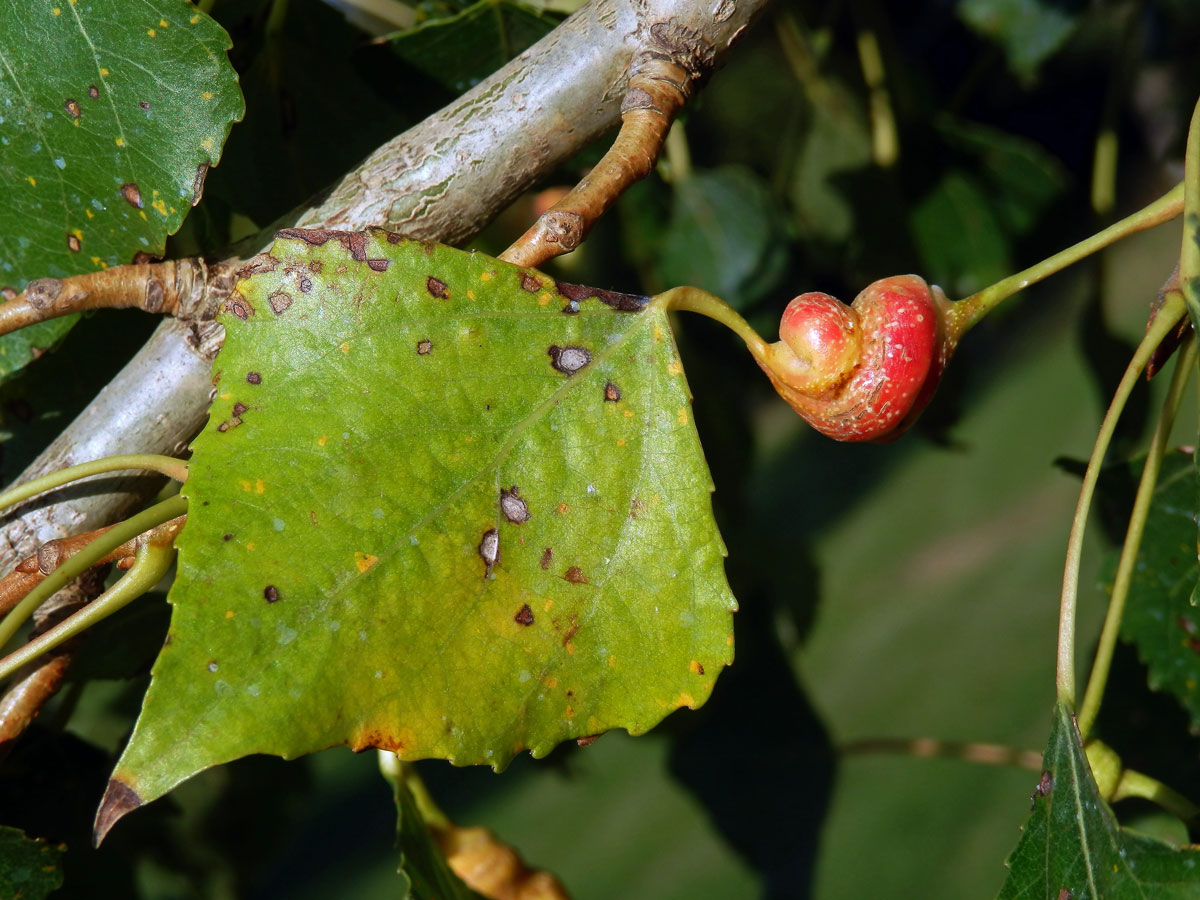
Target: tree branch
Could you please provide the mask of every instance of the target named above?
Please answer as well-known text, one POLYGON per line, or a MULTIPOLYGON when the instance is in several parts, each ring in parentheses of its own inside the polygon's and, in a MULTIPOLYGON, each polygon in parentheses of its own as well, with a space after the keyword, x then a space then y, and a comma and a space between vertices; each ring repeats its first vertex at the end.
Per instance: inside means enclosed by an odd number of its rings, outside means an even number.
MULTIPOLYGON (((631 60, 655 46, 655 29, 688 36, 705 74, 719 63, 768 0, 716 0, 699 4, 691 0, 593 0, 533 47, 440 112, 387 143, 332 188, 324 199, 278 226, 325 227, 355 230, 378 225, 414 238, 461 244, 529 186, 617 123, 631 60)), ((64 465, 115 454, 149 452, 179 455, 204 421, 211 390, 210 365, 221 338, 219 326, 202 321, 168 320, 97 398, 21 476, 23 481, 64 465)), ((9 568, 39 543, 104 524, 141 502, 158 482, 144 477, 106 481, 96 492, 32 511, 6 525, 0 543, 0 569, 9 568)), ((232 278, 204 278, 198 309, 215 310, 231 289, 232 278)), ((229 272, 266 245, 262 240, 255 246, 241 245, 220 271, 229 272)))

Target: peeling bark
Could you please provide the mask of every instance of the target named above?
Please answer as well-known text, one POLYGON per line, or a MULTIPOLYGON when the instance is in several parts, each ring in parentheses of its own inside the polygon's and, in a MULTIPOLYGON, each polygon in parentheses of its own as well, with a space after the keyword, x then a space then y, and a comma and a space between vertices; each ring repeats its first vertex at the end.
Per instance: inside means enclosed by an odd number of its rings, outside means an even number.
MULTIPOLYGON (((378 149, 316 204, 280 225, 358 230, 379 225, 409 237, 463 243, 536 180, 616 125, 634 57, 666 42, 677 48, 699 76, 716 67, 767 0, 593 0, 533 47, 446 108, 378 149)), ((209 367, 220 340, 220 327, 202 319, 228 295, 231 279, 209 277, 190 321, 168 320, 82 414, 21 474, 20 482, 76 462, 122 453, 144 452, 180 454, 205 421, 211 388, 209 367)), ((104 524, 128 512, 158 486, 157 478, 103 479, 103 490, 38 508, 7 524, 0 539, 0 569, 8 569, 40 543, 104 524)), ((238 246, 236 259, 225 260, 226 272, 264 248, 263 242, 238 246)))

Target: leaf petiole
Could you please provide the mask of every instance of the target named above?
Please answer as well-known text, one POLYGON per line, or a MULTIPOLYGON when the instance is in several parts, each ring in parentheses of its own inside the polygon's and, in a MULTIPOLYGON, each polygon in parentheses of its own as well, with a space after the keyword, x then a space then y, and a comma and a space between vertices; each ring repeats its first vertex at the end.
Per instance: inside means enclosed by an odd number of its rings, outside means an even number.
POLYGON ((724 325, 741 337, 752 354, 759 360, 765 360, 768 353, 768 345, 739 313, 718 297, 699 288, 683 286, 670 289, 654 297, 653 301, 669 311, 688 311, 703 315, 724 325))
POLYGON ((1183 395, 1196 361, 1196 345, 1194 340, 1189 340, 1177 363, 1147 455, 1131 513, 1117 569, 1107 612, 1090 674, 1078 715, 1078 726, 1082 739, 1086 740, 1098 714, 1123 616, 1136 562, 1162 461, 1183 395))
POLYGON ((177 495, 149 508, 116 525, 63 563, 34 588, 0 623, 0 647, 4 647, 24 622, 40 604, 89 568, 108 553, 126 541, 187 512, 187 500, 177 495))
POLYGON ((112 456, 64 468, 13 487, 0 494, 0 511, 48 491, 94 475, 118 471, 141 469, 159 472, 179 482, 186 481, 188 470, 186 462, 175 458, 151 454, 129 454, 112 456))
POLYGON ((1141 373, 1161 341, 1175 328, 1185 311, 1183 299, 1176 291, 1167 295, 1125 371, 1103 420, 1085 473, 1069 537, 1060 602, 1057 651, 1056 684, 1058 699, 1073 707, 1075 702, 1074 643, 1079 574, 1085 528, 1100 469, 1121 413, 1141 373))
POLYGON ((138 548, 133 566, 115 584, 94 600, 66 619, 0 660, 0 681, 23 666, 121 609, 153 588, 168 573, 177 553, 172 543, 147 542, 138 548))
POLYGON ((966 298, 951 304, 947 314, 946 327, 956 340, 980 321, 999 304, 1010 296, 1056 273, 1127 236, 1163 223, 1179 215, 1183 209, 1184 185, 1181 183, 1152 203, 1078 243, 1024 270, 1006 278, 966 298))

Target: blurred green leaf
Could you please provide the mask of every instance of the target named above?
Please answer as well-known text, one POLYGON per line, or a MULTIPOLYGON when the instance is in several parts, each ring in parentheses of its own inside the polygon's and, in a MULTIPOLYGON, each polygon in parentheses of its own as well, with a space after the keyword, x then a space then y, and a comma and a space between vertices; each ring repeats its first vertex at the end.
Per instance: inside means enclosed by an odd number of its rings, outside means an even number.
POLYGON ((40 900, 62 886, 63 876, 59 864, 59 860, 65 848, 53 846, 41 840, 30 839, 19 829, 0 825, 0 900, 40 900))
POLYGON ((871 136, 860 98, 846 89, 836 80, 821 81, 821 90, 810 108, 812 116, 800 145, 788 192, 801 231, 809 238, 828 243, 838 243, 850 239, 855 225, 855 212, 849 199, 833 183, 835 176, 867 167, 872 164, 871 136))
POLYGON ((948 144, 970 155, 976 166, 975 172, 987 186, 989 202, 1006 231, 1013 236, 1021 236, 1029 232, 1037 223, 1042 215, 1067 188, 1068 177, 1061 163, 1053 156, 1034 142, 998 129, 950 117, 941 117, 935 125, 948 144))
POLYGON ((393 778, 395 803, 397 808, 397 847, 401 854, 400 876, 409 883, 403 895, 404 900, 477 900, 478 895, 469 889, 450 868, 445 856, 435 841, 404 778, 399 776, 393 778))
POLYGON ((456 15, 433 19, 412 29, 385 38, 396 55, 426 76, 456 93, 460 93, 470 88, 551 31, 559 20, 522 4, 501 0, 481 0, 456 15))
POLYGON ((1019 77, 1028 81, 1033 79, 1042 63, 1055 53, 1066 41, 1077 24, 1077 15, 1064 9, 1064 4, 1055 0, 960 0, 957 9, 958 16, 977 33, 996 42, 1004 52, 1010 68, 1019 77))
POLYGON ((1017 846, 1007 862, 1010 872, 999 894, 999 900, 1183 900, 1196 897, 1200 891, 1200 851, 1176 849, 1158 840, 1119 828, 1107 804, 1101 798, 1079 740, 1072 712, 1061 702, 1056 707, 1049 744, 1043 758, 1044 773, 1034 793, 1034 808, 1017 846))
MULTIPOLYGON (((1194 727, 1200 725, 1200 612, 1188 602, 1197 584, 1196 528, 1197 474, 1190 456, 1177 452, 1165 456, 1146 524, 1143 541, 1133 575, 1121 630, 1122 637, 1135 645, 1140 659, 1147 667, 1150 687, 1172 693, 1189 712, 1194 727)), ((1120 550, 1113 550, 1106 568, 1105 582, 1110 588, 1120 550)))
POLYGON ((787 263, 787 242, 780 214, 767 185, 752 171, 735 165, 715 170, 694 172, 675 185, 669 225, 661 238, 658 274, 664 287, 686 284, 706 289, 741 309, 775 289, 787 263))
MULTIPOLYGON (((208 167, 216 163, 230 128, 244 110, 236 76, 226 56, 230 38, 215 22, 192 6, 166 0, 145 0, 135 5, 115 0, 94 0, 86 4, 40 0, 0 16, 0 47, 5 48, 0 76, 0 187, 5 201, 0 208, 0 281, 17 290, 33 278, 68 276, 130 261, 137 252, 162 256, 167 235, 175 231, 199 196, 208 167)), ((50 321, 0 338, 0 377, 20 368, 68 331, 75 317, 50 321)))
POLYGON ((975 176, 962 170, 953 169, 946 172, 910 215, 910 230, 923 262, 923 270, 928 281, 941 285, 952 298, 966 296, 1004 277, 1010 269, 1009 244, 999 220, 989 202, 988 194, 975 176))
POLYGON ((203 768, 259 751, 291 757, 341 744, 392 749, 408 759, 434 757, 500 768, 525 748, 542 757, 561 741, 619 728, 645 733, 675 708, 700 706, 732 655, 731 598, 709 496, 712 487, 691 414, 689 393, 663 307, 640 298, 571 291, 540 273, 447 247, 403 241, 388 233, 283 232, 252 277, 240 281, 224 320, 227 340, 213 368, 219 383, 207 428, 196 441, 185 491, 191 505, 182 536, 170 636, 155 665, 143 710, 107 797, 124 813, 132 792, 145 803, 203 768))

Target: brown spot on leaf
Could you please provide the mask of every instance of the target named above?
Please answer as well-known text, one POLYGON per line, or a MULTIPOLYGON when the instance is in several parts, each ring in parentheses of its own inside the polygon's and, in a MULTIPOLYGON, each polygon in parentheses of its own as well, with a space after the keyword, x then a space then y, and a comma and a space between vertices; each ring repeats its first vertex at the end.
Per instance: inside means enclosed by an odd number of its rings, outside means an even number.
POLYGON ((366 261, 369 268, 374 271, 379 272, 386 271, 390 264, 390 260, 386 258, 369 258, 366 261))
POLYGON ((276 238, 286 238, 297 239, 315 246, 321 245, 330 240, 335 240, 341 243, 347 250, 355 261, 362 262, 367 262, 366 249, 368 234, 361 232, 349 232, 327 229, 310 229, 292 228, 276 231, 276 238))
POLYGON ((76 235, 68 233, 67 238, 67 246, 70 251, 76 253, 80 252, 81 248, 81 243, 79 238, 76 235))
POLYGON ((514 484, 510 489, 501 489, 499 502, 501 511, 509 522, 518 525, 525 523, 531 518, 526 501, 519 496, 519 488, 514 484))
POLYGON ((417 351, 418 355, 427 355, 431 352, 433 345, 431 340, 427 338, 420 340, 417 344, 417 351))
POLYGON ((618 311, 627 312, 641 312, 647 305, 650 299, 645 296, 625 294, 579 285, 556 281, 556 288, 559 294, 569 301, 563 312, 578 312, 580 302, 589 299, 596 299, 618 311))
POLYGON ((534 616, 530 606, 527 604, 523 604, 514 617, 514 621, 523 626, 529 626, 533 624, 534 620, 534 616))
POLYGON ((245 380, 248 384, 256 385, 261 384, 262 379, 260 373, 253 371, 247 373, 245 380))
POLYGON ((93 843, 97 848, 111 829, 123 816, 142 805, 142 800, 133 788, 114 777, 109 781, 95 818, 93 833, 93 843))
POLYGON ((268 299, 269 303, 272 310, 276 315, 280 315, 288 309, 292 304, 293 300, 290 295, 282 291, 271 294, 268 299))
POLYGON ((268 253, 262 253, 253 257, 236 272, 237 279, 247 279, 259 274, 274 271, 281 261, 268 253))
POLYGON ((544 550, 540 560, 540 567, 544 570, 548 570, 553 560, 553 549, 547 546, 544 550))
POLYGON ((1038 784, 1037 784, 1031 797, 1031 809, 1036 808, 1036 798, 1040 796, 1043 797, 1049 797, 1054 787, 1055 782, 1052 773, 1048 770, 1044 770, 1041 774, 1038 784))
POLYGON ((559 347, 552 344, 547 350, 551 358, 553 368, 569 376, 576 373, 591 361, 591 352, 585 348, 576 346, 559 347))
POLYGON ((571 584, 585 584, 589 583, 587 578, 582 569, 576 566, 571 566, 565 572, 563 578, 571 584))
POLYGON ((312 288, 312 279, 307 276, 303 276, 299 279, 298 284, 299 290, 303 293, 309 293, 312 288))
POLYGON ((426 281, 427 290, 431 296, 440 299, 449 299, 449 292, 447 283, 430 275, 426 281))
POLYGON ((227 542, 233 539, 233 534, 229 533, 222 534, 222 541, 227 542))
POLYGON ((76 100, 67 98, 63 106, 73 119, 78 119, 81 115, 81 108, 76 100))
POLYGON ((202 199, 206 178, 210 168, 210 163, 206 161, 198 165, 193 179, 192 190, 192 196, 190 204, 193 207, 197 206, 202 199))
POLYGON ((281 598, 278 589, 273 585, 267 585, 263 591, 263 596, 266 602, 273 604, 281 598))
POLYGON ((594 743, 601 736, 597 734, 598 735, 592 735, 581 737, 576 740, 577 746, 581 747, 587 747, 594 743))
POLYGON ((308 264, 309 270, 315 274, 321 273, 323 269, 323 262, 319 260, 311 260, 308 264))
POLYGON ((243 403, 239 401, 235 403, 232 409, 232 414, 235 416, 242 416, 249 408, 243 403))
POLYGON ((527 272, 521 274, 521 287, 526 291, 532 293, 538 293, 541 289, 542 285, 539 279, 527 272))
POLYGON ((1057 900, 1073 900, 1074 896, 1074 892, 1072 890, 1065 888, 1061 888, 1057 896, 1057 900))
POLYGON ((142 100, 144 101, 139 101, 139 107, 144 111, 149 111, 151 107, 150 102, 142 100))
MULTIPOLYGON (((564 647, 568 647, 574 636, 578 633, 579 629, 577 622, 577 616, 571 615, 568 620, 570 624, 562 635, 561 643, 564 647)), ((568 696, 572 696, 572 692, 568 691, 568 696)))
POLYGON ((487 578, 498 561, 500 556, 499 541, 499 533, 494 527, 484 532, 476 551, 485 564, 485 578, 487 578))
POLYGON ((132 182, 130 183, 124 183, 121 187, 120 191, 125 200, 133 207, 139 209, 143 209, 143 203, 138 185, 132 182))
POLYGON ((143 265, 151 263, 161 258, 143 250, 137 250, 132 256, 131 261, 133 265, 143 265))
POLYGON ((235 291, 229 297, 222 306, 223 310, 231 313, 244 321, 254 313, 253 307, 239 293, 235 291))
POLYGON ((242 424, 242 419, 238 416, 234 416, 218 424, 217 429, 218 433, 225 433, 242 424))
POLYGON ((604 400, 607 402, 616 402, 620 401, 622 397, 622 393, 619 387, 611 381, 607 381, 604 390, 604 400))
POLYGON ((89 98, 93 99, 98 99, 99 95, 99 91, 95 85, 89 85, 87 92, 89 98))

